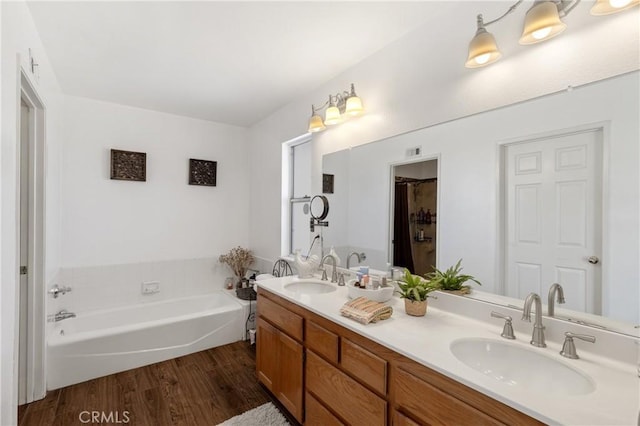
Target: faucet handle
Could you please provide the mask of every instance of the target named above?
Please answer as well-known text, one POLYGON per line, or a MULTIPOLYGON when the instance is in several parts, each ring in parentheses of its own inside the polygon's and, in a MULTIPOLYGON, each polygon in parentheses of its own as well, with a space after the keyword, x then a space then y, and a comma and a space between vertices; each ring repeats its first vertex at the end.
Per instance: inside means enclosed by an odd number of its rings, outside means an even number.
POLYGON ((344 273, 340 273, 339 276, 338 282, 338 286, 345 286, 345 284, 344 273))
POLYGON ((322 275, 321 280, 326 281, 328 280, 327 273, 326 274, 326 269, 324 266, 322 269, 322 275))
POLYGON ((495 311, 491 311, 491 317, 503 319, 505 320, 505 322, 501 336, 506 339, 513 340, 515 339, 515 337, 512 325, 512 316, 504 315, 495 311))
POLYGON ((595 343, 596 339, 595 337, 590 335, 578 334, 570 332, 565 332, 565 339, 562 350, 559 352, 563 356, 572 359, 579 359, 573 339, 576 338, 592 343, 595 343))

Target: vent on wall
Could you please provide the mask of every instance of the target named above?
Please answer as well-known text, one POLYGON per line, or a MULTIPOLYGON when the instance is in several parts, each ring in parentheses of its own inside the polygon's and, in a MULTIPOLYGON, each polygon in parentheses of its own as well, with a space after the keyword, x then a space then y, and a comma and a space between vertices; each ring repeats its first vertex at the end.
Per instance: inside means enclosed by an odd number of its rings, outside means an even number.
POLYGON ((407 149, 406 153, 406 157, 412 157, 421 156, 422 152, 422 150, 420 146, 416 147, 414 147, 407 149))

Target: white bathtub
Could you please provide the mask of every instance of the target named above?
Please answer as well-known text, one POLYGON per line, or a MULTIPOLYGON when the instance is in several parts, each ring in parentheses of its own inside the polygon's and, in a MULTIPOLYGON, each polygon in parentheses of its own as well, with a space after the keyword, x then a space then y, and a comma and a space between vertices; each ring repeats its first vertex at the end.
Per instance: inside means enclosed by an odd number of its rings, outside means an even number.
POLYGON ((103 376, 238 341, 244 338, 247 310, 231 294, 221 291, 215 293, 80 314, 76 317, 57 322, 48 338, 47 347, 47 388, 51 390, 103 376))

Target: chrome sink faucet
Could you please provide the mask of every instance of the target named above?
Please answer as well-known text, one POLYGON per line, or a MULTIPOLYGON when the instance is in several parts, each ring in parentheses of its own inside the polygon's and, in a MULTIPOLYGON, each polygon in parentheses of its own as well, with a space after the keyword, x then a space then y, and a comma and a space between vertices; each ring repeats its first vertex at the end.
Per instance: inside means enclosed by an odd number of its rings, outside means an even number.
POLYGON ((532 337, 531 345, 542 348, 546 347, 544 332, 544 327, 542 323, 542 306, 540 296, 535 293, 530 293, 526 298, 524 304, 522 319, 531 322, 531 305, 535 302, 535 320, 532 337))
POLYGON ((334 283, 338 282, 337 275, 337 270, 336 261, 335 257, 330 254, 328 254, 323 257, 321 261, 320 266, 323 270, 323 274, 321 279, 326 281, 327 279, 326 271, 324 267, 325 260, 330 259, 332 260, 332 264, 333 266, 331 282, 334 283))
POLYGON ((350 259, 354 254, 357 258, 358 263, 360 263, 365 260, 366 260, 366 256, 364 252, 360 253, 355 252, 351 252, 347 257, 346 269, 348 270, 350 266, 350 259))
POLYGON ((565 302, 564 292, 562 287, 559 283, 555 283, 549 288, 548 299, 548 317, 554 317, 555 312, 554 308, 555 308, 554 304, 556 293, 557 295, 557 304, 564 304, 565 302))

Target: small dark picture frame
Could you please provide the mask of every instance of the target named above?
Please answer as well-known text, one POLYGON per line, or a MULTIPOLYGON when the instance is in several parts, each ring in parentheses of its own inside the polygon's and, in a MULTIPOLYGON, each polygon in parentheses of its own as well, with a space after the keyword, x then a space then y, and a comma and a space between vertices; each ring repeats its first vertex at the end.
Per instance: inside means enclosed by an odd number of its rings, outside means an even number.
POLYGON ((110 179, 114 180, 137 181, 146 182, 146 153, 128 151, 111 149, 110 166, 110 179))
POLYGON ((196 159, 189 159, 189 185, 212 186, 216 186, 217 162, 213 161, 196 159))
POLYGON ((334 193, 334 175, 332 174, 323 174, 322 185, 322 192, 325 194, 330 194, 334 193))

